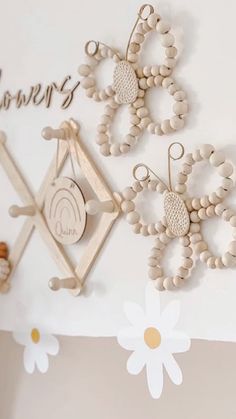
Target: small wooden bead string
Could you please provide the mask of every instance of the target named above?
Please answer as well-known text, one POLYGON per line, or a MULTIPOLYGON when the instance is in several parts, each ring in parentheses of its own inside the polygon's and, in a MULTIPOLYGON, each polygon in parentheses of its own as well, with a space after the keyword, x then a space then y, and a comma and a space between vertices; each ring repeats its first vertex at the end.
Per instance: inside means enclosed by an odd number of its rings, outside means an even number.
POLYGON ((123 59, 121 54, 101 42, 93 41, 89 41, 85 46, 85 51, 90 61, 84 64, 79 67, 79 74, 83 77, 81 85, 86 91, 86 95, 96 101, 104 101, 109 100, 97 130, 98 133, 96 141, 100 148, 100 152, 105 156, 113 155, 114 156, 129 152, 132 147, 136 144, 144 129, 147 128, 150 133, 157 135, 169 134, 183 128, 184 124, 184 119, 188 111, 188 106, 185 93, 175 82, 170 76, 176 63, 177 48, 174 45, 174 38, 170 31, 170 25, 166 22, 156 13, 151 5, 145 4, 139 9, 138 18, 131 33, 127 48, 125 59, 123 59), (162 87, 168 91, 175 101, 173 108, 174 116, 156 124, 150 117, 150 113, 145 104, 145 92, 152 87, 162 87), (157 31, 161 37, 161 43, 165 50, 166 57, 162 65, 146 66, 143 68, 139 67, 138 60, 142 45, 147 35, 152 31, 157 31), (129 104, 129 109, 131 126, 128 133, 122 142, 112 144, 111 139, 111 126, 116 110, 122 104, 129 104), (103 89, 98 90, 95 78, 93 74, 95 68, 101 60, 106 58, 112 58, 116 65, 113 84, 103 89))
MULTIPOLYGON (((208 267, 212 269, 236 266, 236 212, 227 207, 222 201, 234 186, 233 176, 234 172, 234 168, 232 164, 226 161, 222 152, 216 151, 212 145, 207 144, 203 145, 198 149, 192 153, 185 156, 185 161, 180 172, 177 177, 178 181, 174 193, 172 189, 170 160, 177 160, 183 156, 184 152, 183 146, 179 143, 172 143, 168 150, 169 182, 169 187, 150 169, 146 166, 142 164, 135 166, 133 173, 136 180, 131 188, 126 188, 122 194, 123 198, 122 209, 126 216, 127 221, 133 225, 133 229, 135 233, 140 233, 146 236, 151 234, 156 236, 155 244, 152 250, 148 261, 149 269, 149 278, 154 281, 155 287, 159 290, 170 290, 183 285, 188 277, 193 266, 192 254, 194 249, 201 261, 206 263, 208 267), (149 225, 144 224, 135 207, 134 200, 139 192, 146 188, 156 191, 161 186, 161 193, 167 194, 167 197, 171 194, 182 197, 182 201, 185 206, 190 218, 189 230, 186 233, 178 235, 178 229, 172 229, 169 223, 167 211, 165 216, 161 222, 149 225), (186 183, 189 175, 192 171, 192 166, 197 162, 202 160, 209 160, 210 164, 217 168, 218 173, 223 177, 222 185, 214 192, 200 198, 190 198, 186 197, 186 183), (201 233, 201 222, 214 216, 220 216, 233 227, 233 241, 230 242, 228 250, 222 257, 215 256, 208 250, 208 245, 204 240, 201 233), (178 270, 176 275, 171 277, 165 277, 161 265, 161 261, 164 249, 171 240, 180 235, 179 241, 183 247, 182 253, 184 257, 183 263, 178 270), (176 144, 182 146, 182 152, 178 157, 174 157, 171 153, 171 147, 176 144), (136 176, 136 171, 140 166, 146 169, 146 175, 140 181, 136 176), (151 179, 150 173, 154 174, 157 179, 151 179)), ((179 221, 181 226, 182 215, 179 221)))
POLYGON ((165 249, 168 244, 174 237, 166 225, 163 224, 163 231, 157 235, 157 238, 155 239, 154 246, 151 251, 151 254, 148 260, 148 264, 149 268, 148 273, 149 278, 153 281, 154 285, 159 291, 168 290, 172 290, 176 287, 178 288, 184 285, 185 280, 189 277, 191 270, 193 266, 193 258, 192 260, 193 249, 192 251, 190 240, 188 235, 183 236, 178 239, 182 247, 182 251, 183 261, 181 266, 179 267, 175 276, 165 276, 162 268, 161 263, 165 249))

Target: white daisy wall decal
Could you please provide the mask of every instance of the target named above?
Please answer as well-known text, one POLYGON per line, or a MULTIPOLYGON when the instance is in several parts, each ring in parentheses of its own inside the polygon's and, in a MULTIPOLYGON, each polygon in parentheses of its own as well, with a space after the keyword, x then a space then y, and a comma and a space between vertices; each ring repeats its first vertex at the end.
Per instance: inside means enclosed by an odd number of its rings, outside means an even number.
POLYGON ((181 370, 172 354, 185 352, 189 350, 191 342, 189 337, 182 332, 174 330, 179 318, 180 310, 180 305, 178 301, 171 301, 161 313, 160 308, 160 301, 159 292, 149 283, 146 287, 145 297, 146 313, 138 304, 131 302, 125 303, 124 308, 125 313, 131 325, 131 326, 124 329, 119 332, 117 338, 120 345, 125 349, 133 352, 130 356, 127 362, 127 369, 130 374, 136 375, 140 373, 145 366, 148 386, 151 395, 155 400, 161 396, 163 388, 163 367, 165 368, 170 378, 175 385, 181 385, 183 378, 181 370))
POLYGON ((32 374, 36 368, 42 373, 46 373, 48 369, 49 365, 48 354, 53 355, 57 355, 59 351, 59 343, 56 337, 52 335, 44 333, 43 331, 35 327, 31 328, 25 332, 13 332, 13 337, 16 342, 24 346, 25 346, 24 351, 23 360, 25 369, 28 373, 32 374))

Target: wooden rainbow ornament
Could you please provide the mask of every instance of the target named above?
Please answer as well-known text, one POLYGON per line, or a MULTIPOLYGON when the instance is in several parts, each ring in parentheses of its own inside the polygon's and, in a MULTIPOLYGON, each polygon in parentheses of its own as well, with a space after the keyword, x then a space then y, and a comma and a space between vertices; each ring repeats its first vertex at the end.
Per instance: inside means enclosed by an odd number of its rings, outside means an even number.
POLYGON ((188 107, 185 93, 171 76, 176 63, 177 50, 174 44, 175 40, 170 31, 170 25, 161 18, 154 10, 152 5, 144 4, 140 9, 134 26, 129 39, 125 55, 101 42, 92 40, 87 42, 85 46, 85 52, 87 56, 87 62, 79 67, 79 73, 83 78, 81 84, 86 91, 86 95, 96 101, 107 101, 104 113, 97 128, 97 143, 100 148, 100 152, 105 156, 118 156, 129 151, 137 142, 143 131, 147 129, 149 133, 156 135, 169 134, 183 128, 188 107), (174 100, 173 110, 174 116, 161 122, 154 122, 151 117, 149 109, 145 105, 145 97, 148 90, 155 87, 161 87, 167 90, 174 100), (161 36, 161 43, 165 50, 165 58, 163 64, 141 67, 138 61, 146 35, 155 30, 161 36), (116 111, 122 104, 128 105, 130 117, 130 129, 122 143, 111 143, 111 128, 116 111), (115 66, 113 77, 113 84, 103 89, 98 89, 94 73, 95 68, 102 60, 107 58, 113 59, 115 66))
POLYGON ((149 276, 158 290, 172 290, 183 285, 189 276, 194 264, 193 259, 193 251, 211 269, 220 269, 236 266, 236 212, 224 204, 224 199, 234 187, 233 175, 234 171, 233 165, 225 159, 224 153, 217 151, 212 145, 208 144, 203 145, 192 153, 186 155, 180 172, 177 177, 177 184, 172 188, 171 171, 171 160, 177 160, 184 156, 184 146, 180 143, 172 143, 168 150, 169 186, 164 182, 145 164, 139 164, 134 167, 133 174, 135 181, 132 186, 125 189, 122 194, 123 200, 121 207, 126 216, 128 223, 132 225, 133 231, 144 236, 152 235, 156 237, 148 262, 149 268, 149 276), (222 178, 222 183, 214 192, 199 198, 187 196, 187 180, 192 171, 194 164, 203 160, 207 161, 214 167, 222 178), (233 239, 230 243, 227 252, 221 256, 216 256, 210 251, 207 243, 203 238, 201 231, 201 222, 215 216, 220 216, 233 227, 233 239), (164 194, 164 207, 165 215, 162 220, 151 224, 146 224, 137 210, 135 204, 135 197, 145 189, 164 194), (171 277, 165 277, 161 263, 164 250, 170 241, 176 237, 179 238, 182 249, 183 261, 176 274, 171 277), (172 155, 173 146, 180 146, 181 152, 177 157, 172 155), (139 177, 139 170, 144 170, 145 174, 139 177))

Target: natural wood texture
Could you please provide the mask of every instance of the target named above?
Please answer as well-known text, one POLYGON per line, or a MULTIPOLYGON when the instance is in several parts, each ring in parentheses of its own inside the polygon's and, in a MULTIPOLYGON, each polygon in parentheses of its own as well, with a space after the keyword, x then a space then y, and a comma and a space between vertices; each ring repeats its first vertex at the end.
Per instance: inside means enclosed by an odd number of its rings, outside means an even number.
MULTIPOLYGON (((78 295, 87 276, 112 227, 113 223, 119 215, 120 209, 120 195, 114 196, 80 140, 79 133, 79 126, 75 121, 71 120, 70 122, 64 122, 59 129, 55 130, 48 128, 44 129, 42 133, 47 140, 54 138, 66 139, 71 138, 75 141, 74 157, 77 161, 83 174, 99 200, 95 202, 97 210, 104 211, 97 228, 91 238, 77 266, 74 267, 61 244, 57 242, 49 230, 48 226, 43 213, 46 195, 54 180, 55 176, 55 172, 60 173, 68 156, 68 149, 66 141, 62 141, 61 146, 53 160, 38 193, 34 196, 7 149, 5 144, 6 140, 4 133, 0 133, 0 161, 14 188, 22 201, 23 206, 21 207, 15 205, 10 208, 10 215, 14 217, 23 215, 27 217, 20 233, 9 255, 9 259, 11 271, 0 290, 0 292, 9 288, 11 279, 24 253, 24 251, 31 237, 34 228, 37 228, 52 257, 65 276, 63 280, 57 279, 50 282, 52 289, 66 288, 71 289, 72 295, 78 295)), ((85 215, 85 207, 83 204, 83 210, 85 215)))

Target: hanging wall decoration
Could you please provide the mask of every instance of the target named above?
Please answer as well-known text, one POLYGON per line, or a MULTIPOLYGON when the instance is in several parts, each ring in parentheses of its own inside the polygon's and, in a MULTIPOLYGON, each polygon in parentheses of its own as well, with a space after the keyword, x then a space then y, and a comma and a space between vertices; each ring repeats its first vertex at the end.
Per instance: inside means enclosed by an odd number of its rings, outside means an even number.
POLYGON ((171 160, 177 160, 184 156, 184 146, 179 143, 172 143, 168 150, 169 185, 162 181, 157 174, 144 164, 139 164, 134 167, 133 174, 135 181, 132 186, 125 189, 122 194, 123 200, 121 207, 126 216, 128 223, 132 225, 133 231, 144 236, 152 235, 156 237, 148 262, 149 268, 149 276, 158 290, 171 290, 183 286, 193 267, 193 250, 210 269, 220 269, 236 266, 236 212, 230 208, 224 203, 224 199, 232 189, 234 185, 233 177, 234 171, 233 165, 225 159, 224 153, 217 151, 212 145, 208 144, 203 145, 192 153, 186 155, 180 172, 177 177, 177 184, 173 189, 171 175, 171 160), (208 161, 222 178, 221 184, 216 191, 204 196, 197 198, 187 196, 187 180, 193 169, 194 164, 203 160, 208 161), (233 229, 233 240, 229 245, 228 250, 223 256, 215 256, 210 250, 208 244, 203 238, 201 231, 201 222, 215 216, 220 216, 224 220, 230 223, 233 229), (135 198, 145 189, 155 192, 161 192, 164 196, 164 207, 165 215, 163 219, 152 224, 147 224, 136 209, 135 198), (169 242, 175 238, 179 238, 182 248, 183 261, 175 276, 171 277, 166 277, 161 266, 164 251, 169 242), (178 146, 182 149, 180 155, 174 157, 171 151, 173 146, 178 146), (144 175, 139 174, 144 170, 144 175))
POLYGON ((9 255, 9 252, 7 244, 4 242, 0 242, 0 292, 2 293, 7 292, 9 287, 8 288, 7 280, 10 273, 10 263, 8 259, 9 255))
POLYGON ((145 294, 145 311, 137 304, 133 302, 126 302, 124 306, 125 313, 131 325, 123 329, 118 334, 118 342, 123 348, 132 352, 127 362, 127 369, 130 374, 137 375, 146 367, 146 373, 148 388, 151 395, 154 399, 160 398, 163 388, 163 366, 169 377, 174 384, 181 385, 183 378, 181 370, 174 357, 173 354, 187 352, 190 348, 191 342, 188 336, 181 332, 175 329, 180 316, 180 306, 179 301, 171 301, 161 313, 160 306, 160 296, 154 289, 151 284, 147 284, 145 294))
POLYGON ((57 290, 64 288, 70 289, 73 295, 78 295, 83 287, 84 282, 116 219, 119 215, 119 195, 112 193, 102 176, 82 144, 79 134, 79 126, 75 121, 71 120, 62 124, 60 128, 55 130, 49 128, 43 129, 43 136, 48 140, 54 138, 62 141, 46 175, 38 194, 34 196, 6 148, 6 138, 4 133, 0 132, 0 161, 17 193, 23 202, 23 207, 13 205, 9 211, 11 217, 26 216, 26 220, 18 237, 10 252, 9 259, 11 270, 4 282, 4 290, 9 288, 11 279, 35 228, 37 228, 52 257, 65 275, 64 279, 54 278, 49 281, 50 289, 57 290), (80 238, 84 230, 86 219, 86 213, 91 215, 100 213, 101 217, 97 227, 93 233, 77 265, 74 266, 61 243, 66 244, 74 242, 71 238, 80 238), (71 153, 76 156, 76 160, 82 172, 99 200, 90 200, 85 204, 79 187, 74 180, 58 177, 65 163, 68 156, 72 157, 71 153), (68 146, 69 142, 72 138, 73 144, 73 151, 68 146), (55 227, 57 221, 59 225, 59 235, 55 227), (64 234, 64 224, 66 231, 70 234, 64 234), (46 221, 43 210, 45 205, 45 211, 46 221), (65 238, 70 235, 70 240, 65 238), (74 218, 70 219, 72 213, 74 218))
POLYGON ((116 156, 128 152, 137 142, 143 131, 147 129, 149 133, 156 135, 169 134, 183 128, 188 107, 185 93, 171 76, 176 63, 177 50, 174 44, 175 40, 170 30, 170 25, 161 18, 154 10, 153 6, 146 4, 139 9, 137 20, 131 33, 125 55, 101 42, 92 40, 87 42, 85 46, 85 52, 88 58, 87 62, 79 67, 79 74, 83 77, 81 85, 86 91, 86 95, 96 101, 107 101, 104 113, 97 128, 97 143, 100 148, 100 152, 105 156, 111 155, 116 156), (152 87, 161 87, 167 90, 174 100, 173 110, 174 116, 161 122, 154 122, 151 117, 149 109, 145 106, 145 94, 152 87), (146 37, 152 31, 156 31, 161 36, 161 43, 165 50, 166 57, 162 65, 142 66, 139 62, 139 56, 146 37), (128 105, 131 125, 128 133, 121 144, 111 142, 111 128, 116 111, 122 103, 128 105), (113 84, 103 89, 98 89, 94 74, 97 65, 105 58, 112 58, 116 66, 113 75, 113 84))

